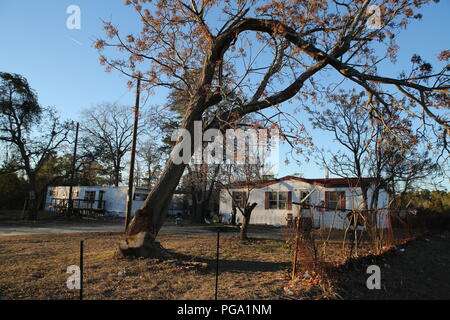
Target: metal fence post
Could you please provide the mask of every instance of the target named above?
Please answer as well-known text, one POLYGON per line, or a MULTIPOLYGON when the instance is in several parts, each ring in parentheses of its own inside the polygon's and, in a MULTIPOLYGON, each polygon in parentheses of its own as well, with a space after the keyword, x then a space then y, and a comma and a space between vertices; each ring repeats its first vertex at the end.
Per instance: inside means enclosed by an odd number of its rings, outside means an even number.
POLYGON ((79 295, 80 300, 83 300, 83 248, 84 243, 82 239, 80 242, 80 297, 79 295))
POLYGON ((218 228, 217 235, 217 239, 216 256, 216 271, 215 288, 215 300, 217 300, 218 296, 218 282, 219 264, 219 255, 220 235, 220 231, 218 228))

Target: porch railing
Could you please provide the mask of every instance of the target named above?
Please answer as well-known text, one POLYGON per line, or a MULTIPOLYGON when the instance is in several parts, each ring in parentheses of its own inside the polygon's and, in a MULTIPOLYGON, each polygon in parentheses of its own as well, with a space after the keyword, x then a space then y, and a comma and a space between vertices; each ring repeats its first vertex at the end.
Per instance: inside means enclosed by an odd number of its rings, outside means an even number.
MULTIPOLYGON (((87 210, 92 211, 105 212, 105 206, 106 200, 95 200, 77 199, 73 199, 73 209, 80 211, 80 210, 85 211, 87 210)), ((48 206, 51 211, 64 212, 69 208, 69 199, 53 198, 48 206)))

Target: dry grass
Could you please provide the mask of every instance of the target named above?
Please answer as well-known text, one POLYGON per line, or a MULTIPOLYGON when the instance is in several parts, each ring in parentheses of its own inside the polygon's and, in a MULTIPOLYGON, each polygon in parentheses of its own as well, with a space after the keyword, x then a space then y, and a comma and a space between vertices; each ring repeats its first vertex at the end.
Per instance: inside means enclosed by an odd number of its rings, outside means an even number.
MULTIPOLYGON (((85 299, 210 299, 214 298, 215 272, 215 235, 161 234, 160 240, 163 246, 173 253, 175 259, 164 261, 141 259, 130 261, 116 261, 112 259, 116 244, 118 233, 86 233, 66 235, 43 235, 3 237, 0 246, 0 267, 2 275, 0 281, 0 298, 5 299, 78 299, 77 293, 66 289, 67 267, 73 264, 77 265, 79 260, 79 241, 84 239, 85 253, 85 299)), ((253 240, 243 244, 231 236, 223 236, 221 240, 221 255, 219 287, 219 298, 224 299, 261 299, 280 298, 283 293, 282 284, 288 274, 290 256, 282 240, 253 240)))
MULTIPOLYGON (((173 259, 164 261, 143 259, 117 261, 112 258, 119 233, 104 232, 55 235, 42 235, 2 237, 0 244, 0 299, 78 299, 78 293, 66 288, 67 266, 79 263, 79 241, 84 239, 85 249, 84 262, 85 268, 85 299, 213 299, 215 280, 215 247, 216 236, 212 234, 186 234, 162 233, 159 238, 162 245, 172 253, 173 259)), ((331 277, 318 278, 314 277, 306 281, 301 280, 289 284, 297 290, 283 290, 288 285, 292 258, 286 240, 259 237, 242 243, 233 235, 224 233, 221 237, 221 253, 219 287, 219 299, 272 299, 371 298, 375 299, 392 298, 449 298, 450 236, 434 236, 427 240, 419 240, 407 245, 405 252, 393 251, 378 257, 370 257, 338 267, 331 277), (365 283, 368 276, 365 271, 368 264, 379 264, 382 269, 382 279, 383 289, 379 291, 367 290, 365 283)), ((332 239, 327 246, 327 260, 336 266, 341 258, 341 242, 332 239)))

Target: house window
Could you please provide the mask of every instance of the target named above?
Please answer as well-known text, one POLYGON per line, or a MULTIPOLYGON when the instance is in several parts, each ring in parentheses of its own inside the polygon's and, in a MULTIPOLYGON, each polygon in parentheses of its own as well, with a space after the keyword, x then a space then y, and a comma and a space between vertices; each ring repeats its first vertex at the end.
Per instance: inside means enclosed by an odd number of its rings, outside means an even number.
POLYGON ((287 209, 288 196, 288 192, 278 192, 278 209, 287 209))
POLYGON ((96 193, 96 191, 85 191, 85 197, 84 197, 86 201, 93 201, 91 202, 95 201, 96 193))
POLYGON ((288 192, 268 192, 268 209, 287 209, 288 205, 288 192))
POLYGON ((233 191, 232 193, 233 203, 233 207, 235 207, 237 206, 241 208, 244 208, 246 200, 245 199, 246 193, 244 192, 233 191))
MULTIPOLYGON (((303 190, 305 191, 300 191, 300 201, 301 201, 307 197, 310 192, 311 191, 303 190)), ((310 197, 308 197, 303 203, 307 205, 311 204, 310 203, 310 197)))
POLYGON ((145 201, 149 193, 149 189, 145 188, 136 188, 133 196, 133 200, 138 201, 145 201))
POLYGON ((138 201, 145 201, 146 197, 147 197, 148 193, 136 193, 135 191, 133 200, 138 201))
POLYGON ((139 193, 135 193, 134 196, 134 200, 137 201, 145 201, 145 200, 147 196, 147 194, 139 193))
POLYGON ((105 191, 101 190, 99 192, 99 197, 97 207, 97 209, 104 209, 103 207, 104 201, 103 201, 104 199, 105 191))
POLYGON ((326 191, 325 194, 325 205, 328 210, 337 210, 335 209, 341 210, 345 210, 346 206, 346 204, 345 191, 331 191, 333 192, 326 191))

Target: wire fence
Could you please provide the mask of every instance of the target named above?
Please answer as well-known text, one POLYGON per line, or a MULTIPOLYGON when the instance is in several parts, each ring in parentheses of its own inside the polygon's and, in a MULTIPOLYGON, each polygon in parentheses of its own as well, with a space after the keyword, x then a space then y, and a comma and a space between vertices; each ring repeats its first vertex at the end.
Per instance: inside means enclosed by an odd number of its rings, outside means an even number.
POLYGON ((320 211, 312 207, 301 210, 300 214, 282 228, 283 237, 290 246, 293 252, 292 273, 292 278, 312 272, 318 274, 323 273, 329 266, 344 263, 349 259, 361 257, 372 254, 378 255, 389 250, 394 247, 401 245, 422 235, 439 225, 439 217, 424 214, 412 209, 395 209, 385 208, 374 210, 346 210, 343 215, 341 210, 335 210, 333 221, 339 220, 338 216, 345 216, 347 222, 337 228, 334 222, 325 227, 320 225, 320 211))

